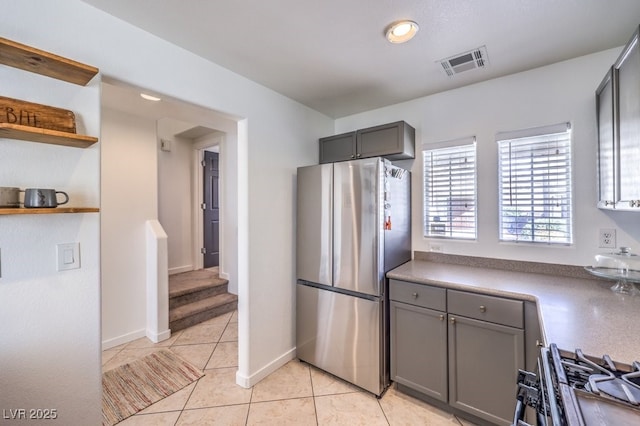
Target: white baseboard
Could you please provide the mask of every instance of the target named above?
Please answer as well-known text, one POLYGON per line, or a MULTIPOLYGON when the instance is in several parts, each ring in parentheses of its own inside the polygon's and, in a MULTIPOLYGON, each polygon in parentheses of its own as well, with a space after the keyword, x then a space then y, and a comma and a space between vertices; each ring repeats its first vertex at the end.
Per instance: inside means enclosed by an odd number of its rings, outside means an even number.
POLYGON ((194 269, 193 265, 186 265, 184 266, 169 268, 168 271, 169 275, 172 275, 185 272, 193 271, 194 269))
POLYGON ((129 333, 113 338, 102 341, 102 350, 104 350, 112 348, 122 344, 127 343, 142 337, 146 337, 146 332, 145 328, 140 330, 129 333))
POLYGON ((244 388, 250 388, 275 371, 290 361, 295 358, 296 350, 294 347, 255 373, 249 376, 245 376, 238 371, 236 373, 236 384, 244 388))
POLYGON ((220 272, 219 275, 220 278, 224 279, 229 280, 229 274, 225 272, 220 272))
POLYGON ((147 330, 146 335, 147 338, 153 342, 156 343, 169 339, 171 336, 171 330, 167 329, 167 330, 160 332, 156 334, 149 330, 147 330))

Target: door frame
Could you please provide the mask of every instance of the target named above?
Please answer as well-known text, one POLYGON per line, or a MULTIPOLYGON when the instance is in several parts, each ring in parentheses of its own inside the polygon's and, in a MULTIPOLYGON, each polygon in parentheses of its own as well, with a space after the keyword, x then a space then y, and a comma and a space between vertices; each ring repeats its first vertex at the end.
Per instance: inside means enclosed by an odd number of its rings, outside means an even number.
MULTIPOLYGON (((220 223, 223 224, 224 216, 224 202, 225 198, 224 187, 224 180, 225 176, 224 163, 222 159, 224 155, 224 132, 202 141, 194 141, 193 146, 193 172, 192 197, 193 205, 192 236, 193 246, 192 253, 194 269, 198 270, 203 268, 203 258, 200 251, 204 244, 203 231, 204 233, 203 225, 204 215, 200 205, 203 203, 203 177, 202 162, 204 159, 204 151, 210 148, 217 147, 217 151, 220 159, 219 164, 220 170, 219 183, 221 204, 223 206, 220 213, 220 223)), ((219 268, 220 277, 228 279, 224 266, 224 250, 220 249, 219 268)), ((221 248, 224 247, 224 227, 220 225, 219 232, 219 244, 221 248)))

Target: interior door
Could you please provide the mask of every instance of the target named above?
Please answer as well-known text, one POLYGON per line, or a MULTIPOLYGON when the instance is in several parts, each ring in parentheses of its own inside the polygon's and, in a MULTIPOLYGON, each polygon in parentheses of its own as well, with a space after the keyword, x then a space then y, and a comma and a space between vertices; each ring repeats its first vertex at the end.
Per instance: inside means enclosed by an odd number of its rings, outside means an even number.
POLYGON ((204 221, 204 234, 203 238, 204 244, 203 264, 204 268, 219 266, 219 213, 220 209, 219 200, 219 154, 215 152, 204 151, 204 186, 203 184, 204 191, 203 197, 204 209, 203 215, 204 221))

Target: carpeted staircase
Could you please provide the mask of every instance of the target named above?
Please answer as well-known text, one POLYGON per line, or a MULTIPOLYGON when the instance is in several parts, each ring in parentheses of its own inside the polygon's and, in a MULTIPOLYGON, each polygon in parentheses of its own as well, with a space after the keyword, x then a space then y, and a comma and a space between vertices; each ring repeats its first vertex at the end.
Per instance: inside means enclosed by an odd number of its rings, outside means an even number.
POLYGON ((237 305, 237 296, 228 292, 228 280, 220 278, 216 268, 212 270, 204 269, 177 274, 169 276, 169 327, 173 333, 236 309, 237 305))

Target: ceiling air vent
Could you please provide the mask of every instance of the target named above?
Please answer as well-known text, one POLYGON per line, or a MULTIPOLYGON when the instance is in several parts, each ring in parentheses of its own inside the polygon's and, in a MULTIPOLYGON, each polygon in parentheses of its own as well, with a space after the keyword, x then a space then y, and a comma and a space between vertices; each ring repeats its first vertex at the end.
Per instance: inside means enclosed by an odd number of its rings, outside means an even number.
POLYGON ((483 68, 488 64, 488 57, 485 45, 476 49, 444 59, 439 61, 442 66, 443 71, 450 77, 472 69, 483 68))

